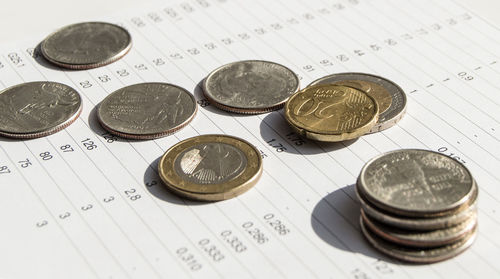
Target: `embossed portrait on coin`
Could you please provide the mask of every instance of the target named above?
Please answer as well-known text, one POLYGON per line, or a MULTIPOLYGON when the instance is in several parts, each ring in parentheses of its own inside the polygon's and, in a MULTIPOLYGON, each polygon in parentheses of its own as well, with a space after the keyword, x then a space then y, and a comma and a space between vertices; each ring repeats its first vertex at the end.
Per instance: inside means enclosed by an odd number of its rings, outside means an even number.
POLYGON ((216 184, 228 181, 236 177, 243 172, 247 164, 247 159, 241 150, 231 145, 223 143, 209 143, 197 145, 185 151, 178 156, 175 163, 176 172, 184 179, 196 184, 216 184))
POLYGON ((232 72, 226 72, 220 83, 220 93, 224 99, 228 100, 232 104, 236 104, 257 106, 262 105, 258 102, 264 96, 267 102, 272 101, 271 102, 279 101, 280 96, 276 96, 273 92, 279 92, 284 90, 286 86, 286 81, 278 75, 273 75, 268 72, 258 69, 256 65, 240 63, 230 69, 232 72))

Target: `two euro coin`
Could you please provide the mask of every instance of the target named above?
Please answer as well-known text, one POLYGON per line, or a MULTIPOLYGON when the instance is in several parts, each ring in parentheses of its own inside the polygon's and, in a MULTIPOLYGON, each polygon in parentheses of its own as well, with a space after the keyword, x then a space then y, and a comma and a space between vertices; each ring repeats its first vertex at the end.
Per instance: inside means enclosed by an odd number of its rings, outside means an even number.
POLYGON ((420 263, 430 263, 444 260, 455 256, 464 251, 471 246, 477 233, 477 212, 476 207, 478 192, 478 186, 467 168, 455 160, 442 154, 426 150, 410 149, 403 149, 386 153, 376 157, 368 162, 363 168, 359 176, 356 186, 356 192, 361 204, 360 225, 363 233, 367 239, 375 248, 392 257, 405 261, 420 263))

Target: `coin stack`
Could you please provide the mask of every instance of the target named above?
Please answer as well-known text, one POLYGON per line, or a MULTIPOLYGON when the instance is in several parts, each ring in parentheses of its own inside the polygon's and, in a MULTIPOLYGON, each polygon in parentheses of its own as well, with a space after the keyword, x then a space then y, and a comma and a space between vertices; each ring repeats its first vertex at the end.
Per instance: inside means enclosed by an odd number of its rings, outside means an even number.
POLYGON ((356 192, 361 204, 360 224, 362 232, 370 243, 381 252, 390 256, 404 261, 416 263, 431 263, 441 261, 453 257, 466 250, 473 242, 477 233, 477 211, 476 207, 478 192, 478 186, 467 168, 455 160, 442 154, 426 150, 408 149, 403 149, 385 153, 370 160, 363 168, 359 176, 356 186, 356 192))
POLYGON ((381 77, 369 74, 359 73, 340 73, 324 77, 312 82, 309 86, 292 96, 285 104, 285 115, 286 119, 293 129, 299 134, 314 140, 334 142, 358 138, 364 134, 382 131, 395 125, 402 117, 406 110, 406 96, 403 90, 393 82, 381 77))

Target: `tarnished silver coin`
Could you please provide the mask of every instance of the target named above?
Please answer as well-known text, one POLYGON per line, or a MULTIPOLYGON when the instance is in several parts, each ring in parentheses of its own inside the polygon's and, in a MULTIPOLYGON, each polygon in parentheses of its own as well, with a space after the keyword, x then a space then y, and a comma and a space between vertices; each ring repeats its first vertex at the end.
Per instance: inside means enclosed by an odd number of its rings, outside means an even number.
POLYGON ((477 213, 474 212, 467 220, 457 225, 450 227, 436 230, 424 231, 405 230, 386 225, 371 218, 366 215, 362 209, 361 214, 364 223, 369 229, 380 237, 386 240, 400 245, 414 247, 420 247, 425 248, 442 246, 450 244, 460 240, 461 239, 475 228, 477 223, 477 213))
POLYGON ((15 138, 36 138, 46 136, 52 134, 61 130, 68 126, 76 120, 80 114, 82 109, 82 101, 78 92, 69 86, 60 83, 44 81, 38 81, 15 85, 0 92, 0 135, 15 138))
POLYGON ((99 105, 97 111, 98 120, 105 129, 114 134, 125 138, 140 139, 152 139, 157 138, 171 134, 184 127, 193 119, 197 111, 197 105, 193 95, 184 89, 175 85, 164 83, 141 83, 122 88, 108 95, 99 105))
POLYGON ((361 73, 339 73, 323 77, 312 82, 309 86, 321 84, 336 84, 355 88, 363 91, 373 96, 379 104, 379 116, 378 121, 371 130, 370 133, 381 131, 389 128, 395 125, 404 115, 406 111, 407 101, 406 95, 400 86, 385 78, 371 74, 361 73))
POLYGON ((377 208, 363 197, 356 188, 356 193, 361 205, 362 211, 372 218, 382 223, 399 228, 410 230, 423 231, 441 229, 457 225, 465 221, 477 211, 477 192, 472 198, 469 207, 450 215, 444 216, 439 216, 431 218, 421 218, 397 216, 377 208))
POLYGON ((358 179, 357 189, 366 199, 379 208, 397 215, 415 217, 429 217, 449 215, 455 213, 461 209, 469 206, 472 198, 477 191, 477 186, 467 168, 455 160, 443 154, 427 150, 409 149, 400 149, 382 154, 367 162, 362 169, 358 179))
POLYGON ((415 248, 398 245, 385 240, 379 237, 368 228, 365 224, 363 218, 360 217, 360 223, 361 229, 368 242, 381 252, 391 257, 399 259, 403 261, 421 264, 439 262, 454 257, 463 252, 473 244, 477 234, 477 228, 474 229, 459 240, 451 244, 433 248, 415 248))
POLYGON ((131 49, 132 43, 131 36, 127 30, 119 26, 113 24, 102 22, 84 22, 66 26, 49 35, 41 44, 41 53, 47 60, 59 66, 71 69, 87 69, 99 67, 113 62, 121 58, 131 49))
POLYGON ((291 95, 295 93, 299 88, 299 80, 296 74, 288 68, 282 65, 267 61, 249 60, 230 63, 216 69, 207 76, 203 83, 204 94, 209 101, 219 108, 225 110, 238 113, 251 114, 262 113, 279 109, 281 108, 291 95))

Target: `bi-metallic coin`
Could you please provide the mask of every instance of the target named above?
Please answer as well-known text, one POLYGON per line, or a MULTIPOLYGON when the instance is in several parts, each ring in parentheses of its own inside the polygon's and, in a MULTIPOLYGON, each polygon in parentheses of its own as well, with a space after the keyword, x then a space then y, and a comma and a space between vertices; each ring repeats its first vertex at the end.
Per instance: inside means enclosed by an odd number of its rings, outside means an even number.
POLYGON ((71 87, 60 83, 44 81, 38 81, 15 85, 0 92, 0 135, 15 138, 36 138, 46 136, 57 132, 68 126, 76 120, 80 114, 82 109, 82 102, 79 93, 71 87))
POLYGON ((164 83, 141 83, 121 88, 107 96, 99 105, 97 111, 98 119, 102 126, 111 133, 125 138, 138 139, 152 139, 162 137, 173 133, 186 126, 194 117, 197 111, 197 105, 193 95, 184 89, 175 85, 164 83))
POLYGON ((159 165, 159 173, 162 180, 169 190, 183 197, 191 199, 206 201, 217 201, 232 198, 248 190, 256 184, 262 173, 262 159, 260 153, 253 145, 242 139, 225 135, 203 135, 184 140, 170 148, 161 159, 159 165))
POLYGON ((131 49, 132 43, 130 34, 127 30, 119 26, 113 24, 102 22, 84 22, 66 26, 49 35, 41 44, 41 52, 44 57, 52 63, 65 68, 74 69, 87 69, 99 67, 113 62, 121 58, 131 49))
POLYGON ((370 131, 377 121, 378 113, 378 106, 374 98, 360 90, 350 87, 335 85, 317 85, 303 89, 291 97, 287 102, 285 106, 285 118, 294 130, 301 135, 314 140, 334 142, 357 138, 370 131))
POLYGON ((216 69, 207 76, 203 84, 204 94, 209 101, 219 108, 227 111, 248 114, 255 114, 267 112, 280 109, 289 98, 293 94, 299 89, 299 80, 296 74, 288 68, 282 65, 273 62, 254 60, 248 60, 246 61, 239 61, 224 65, 216 69))
POLYGON ((430 217, 450 215, 469 207, 473 198, 477 193, 477 186, 468 169, 457 161, 443 154, 427 150, 409 149, 402 149, 385 153, 374 158, 365 164, 360 173, 356 187, 363 197, 379 208, 396 215, 414 217, 430 217))
POLYGON ((405 94, 401 87, 386 78, 370 74, 362 73, 339 73, 320 78, 312 82, 309 86, 321 84, 333 84, 353 87, 368 93, 370 95, 375 98, 379 106, 379 119, 370 132, 377 132, 391 127, 397 123, 402 118, 406 111, 407 99, 405 94))
POLYGON ((385 254, 403 261, 422 264, 442 261, 456 256, 464 251, 471 246, 475 239, 477 234, 477 228, 468 233, 462 238, 454 243, 438 247, 430 248, 415 248, 403 246, 387 241, 379 237, 368 228, 365 224, 363 218, 360 217, 360 224, 362 232, 368 241, 378 250, 385 254))

